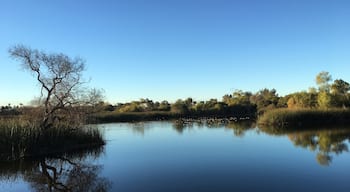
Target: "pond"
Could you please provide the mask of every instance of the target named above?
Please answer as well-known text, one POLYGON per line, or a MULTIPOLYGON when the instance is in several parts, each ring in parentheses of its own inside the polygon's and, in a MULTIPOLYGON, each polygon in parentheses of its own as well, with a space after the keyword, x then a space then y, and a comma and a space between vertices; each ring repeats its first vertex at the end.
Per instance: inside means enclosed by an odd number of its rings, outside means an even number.
POLYGON ((97 126, 103 131, 108 143, 102 148, 77 153, 60 157, 50 157, 39 159, 0 164, 0 191, 46 191, 50 189, 72 191, 209 191, 349 191, 350 187, 350 154, 348 150, 350 135, 350 128, 313 129, 301 131, 283 131, 266 128, 257 128, 255 124, 250 122, 228 124, 182 123, 161 121, 157 122, 102 124, 97 126))

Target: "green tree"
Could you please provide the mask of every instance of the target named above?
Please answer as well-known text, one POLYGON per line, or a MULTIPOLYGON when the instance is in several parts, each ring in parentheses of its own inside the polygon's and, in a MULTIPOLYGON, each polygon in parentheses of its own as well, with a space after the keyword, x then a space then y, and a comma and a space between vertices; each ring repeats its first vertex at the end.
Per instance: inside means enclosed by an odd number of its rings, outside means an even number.
POLYGON ((209 111, 213 111, 215 110, 215 106, 218 104, 218 100, 216 99, 210 99, 210 100, 205 102, 204 106, 204 110, 209 111))
POLYGON ((335 81, 334 79, 334 82, 331 86, 331 92, 335 94, 340 94, 344 95, 349 92, 350 88, 350 84, 347 82, 341 79, 336 79, 335 81))
POLYGON ((143 110, 144 109, 140 106, 140 102, 134 101, 130 103, 127 103, 119 107, 118 111, 121 112, 142 112, 143 110))
POLYGON ((319 73, 316 77, 316 83, 319 87, 319 90, 320 92, 323 91, 329 92, 330 90, 330 85, 329 83, 332 79, 331 74, 330 76, 329 72, 323 71, 319 73))
POLYGON ((289 98, 287 102, 288 108, 313 108, 317 107, 317 94, 315 93, 311 93, 303 91, 304 92, 299 92, 289 95, 289 98))
POLYGON ((318 95, 318 100, 317 100, 319 108, 324 109, 326 109, 332 107, 333 101, 332 102, 333 98, 332 96, 329 92, 323 91, 321 91, 318 95))
POLYGON ((344 107, 349 107, 350 103, 349 97, 348 93, 350 89, 350 87, 349 83, 341 79, 336 79, 331 86, 331 92, 334 98, 334 103, 335 107, 341 107, 346 108, 344 107))
POLYGON ((171 105, 171 111, 177 113, 184 114, 188 114, 190 110, 189 109, 185 101, 184 101, 180 99, 179 98, 176 102, 171 105))
POLYGON ((165 101, 165 100, 161 102, 158 108, 159 111, 169 111, 170 109, 170 103, 169 105, 168 101, 165 101))
POLYGON ((250 97, 250 101, 251 103, 256 105, 259 113, 261 113, 268 109, 275 108, 276 108, 279 101, 279 98, 275 89, 266 89, 266 88, 259 91, 250 97))
POLYGON ((186 106, 189 110, 191 110, 195 103, 192 98, 187 98, 184 102, 186 106))
POLYGON ((197 102, 195 106, 193 108, 195 112, 200 113, 204 111, 205 111, 205 102, 203 101, 199 101, 201 102, 197 102))
POLYGON ((139 104, 138 102, 139 108, 142 108, 142 111, 152 111, 157 108, 156 104, 151 100, 147 98, 145 99, 140 99, 140 100, 139 104))
POLYGON ((251 104, 250 99, 250 98, 252 95, 252 93, 250 92, 244 92, 241 90, 237 90, 231 95, 225 95, 223 98, 223 102, 229 105, 229 106, 236 105, 247 105, 251 104))

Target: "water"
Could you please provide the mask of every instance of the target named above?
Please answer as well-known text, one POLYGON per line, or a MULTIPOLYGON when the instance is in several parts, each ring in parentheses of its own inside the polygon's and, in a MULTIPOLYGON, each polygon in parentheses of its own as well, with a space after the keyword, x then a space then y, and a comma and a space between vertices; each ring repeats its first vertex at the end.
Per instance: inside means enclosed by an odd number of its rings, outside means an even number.
POLYGON ((37 160, 4 164, 0 164, 0 191, 32 191, 54 189, 59 189, 77 191, 210 191, 350 191, 350 186, 348 179, 350 175, 350 156, 348 149, 350 134, 350 129, 335 128, 318 130, 314 129, 300 132, 290 131, 283 132, 269 129, 258 129, 254 124, 246 123, 242 125, 235 124, 221 125, 190 124, 186 125, 169 122, 149 122, 132 124, 127 123, 105 124, 99 125, 100 129, 104 131, 108 144, 101 150, 80 153, 62 158, 48 158, 37 160), (54 176, 52 167, 56 169, 56 178, 54 176))

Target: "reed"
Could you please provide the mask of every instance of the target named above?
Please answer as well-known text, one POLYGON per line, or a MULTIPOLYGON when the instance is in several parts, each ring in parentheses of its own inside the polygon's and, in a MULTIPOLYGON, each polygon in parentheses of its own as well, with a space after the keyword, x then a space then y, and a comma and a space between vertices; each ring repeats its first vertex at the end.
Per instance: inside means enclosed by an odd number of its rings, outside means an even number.
POLYGON ((99 146, 105 144, 102 133, 96 128, 87 127, 76 129, 72 129, 68 127, 55 127, 45 130, 41 130, 33 123, 28 120, 24 120, 20 118, 12 118, 8 119, 0 119, 0 160, 17 160, 22 158, 40 156, 59 153, 63 154, 73 150, 88 148, 94 146, 99 146))
POLYGON ((304 126, 337 125, 346 125, 350 124, 350 110, 344 109, 277 109, 271 110, 266 112, 258 118, 258 125, 286 127, 300 127, 304 126))
POLYGON ((133 122, 146 121, 167 120, 179 118, 183 116, 182 114, 170 112, 156 111, 154 112, 121 112, 123 113, 115 112, 102 112, 91 115, 88 119, 89 124, 90 123, 102 123, 121 122, 133 122))

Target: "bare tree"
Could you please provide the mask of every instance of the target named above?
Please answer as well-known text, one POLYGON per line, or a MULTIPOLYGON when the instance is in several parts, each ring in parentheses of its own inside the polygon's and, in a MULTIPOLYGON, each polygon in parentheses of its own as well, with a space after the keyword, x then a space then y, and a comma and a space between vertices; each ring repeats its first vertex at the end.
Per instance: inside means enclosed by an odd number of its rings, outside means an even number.
MULTIPOLYGON (((36 78, 41 88, 41 94, 38 102, 42 107, 42 119, 39 127, 45 130, 61 123, 65 122, 72 126, 71 122, 81 122, 82 118, 81 107, 83 105, 89 105, 98 103, 102 97, 101 91, 94 89, 90 92, 82 86, 86 83, 82 80, 82 73, 85 68, 85 61, 78 57, 73 59, 61 53, 48 53, 34 49, 21 45, 16 45, 9 49, 10 56, 15 59, 20 61, 24 69, 32 73, 36 78)), ((80 123, 73 125, 79 125, 80 123)))
POLYGON ((99 176, 99 173, 103 167, 99 165, 95 165, 87 163, 82 160, 72 160, 68 158, 62 157, 58 157, 60 158, 50 160, 48 159, 41 159, 40 162, 24 175, 25 179, 30 182, 32 188, 36 191, 64 191, 70 192, 87 191, 85 192, 94 191, 99 191, 103 192, 109 190, 111 186, 111 181, 107 180, 107 178, 99 176))

